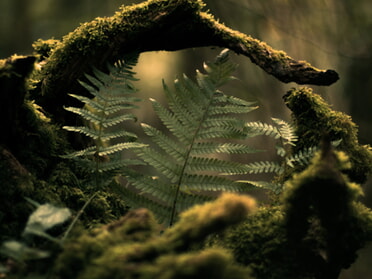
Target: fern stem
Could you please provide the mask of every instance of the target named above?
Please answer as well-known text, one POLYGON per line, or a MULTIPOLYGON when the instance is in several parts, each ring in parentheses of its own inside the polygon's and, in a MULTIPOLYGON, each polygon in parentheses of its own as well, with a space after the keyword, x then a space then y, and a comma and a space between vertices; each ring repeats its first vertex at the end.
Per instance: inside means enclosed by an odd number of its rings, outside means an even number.
POLYGON ((213 102, 213 94, 208 104, 205 109, 205 112, 199 122, 199 124, 195 131, 194 136, 193 136, 189 147, 186 153, 185 160, 180 173, 179 179, 176 185, 176 189, 175 196, 173 202, 170 220, 169 224, 170 228, 173 224, 176 212, 176 208, 180 189, 186 168, 187 167, 191 152, 195 143, 195 140, 201 128, 204 121, 207 117, 209 112, 209 110, 213 102))
POLYGON ((61 240, 61 243, 63 243, 68 236, 78 220, 82 214, 85 210, 87 206, 88 206, 98 193, 98 191, 94 193, 93 193, 85 203, 81 209, 79 211, 65 232, 64 235, 61 240))
POLYGON ((104 134, 103 124, 105 119, 106 120, 108 116, 104 113, 109 105, 107 100, 105 99, 103 106, 104 110, 101 112, 100 121, 98 125, 98 137, 95 144, 96 148, 96 152, 95 163, 95 183, 96 189, 97 191, 100 187, 100 174, 99 170, 100 166, 100 159, 101 161, 100 154, 100 149, 103 145, 102 135, 104 134))

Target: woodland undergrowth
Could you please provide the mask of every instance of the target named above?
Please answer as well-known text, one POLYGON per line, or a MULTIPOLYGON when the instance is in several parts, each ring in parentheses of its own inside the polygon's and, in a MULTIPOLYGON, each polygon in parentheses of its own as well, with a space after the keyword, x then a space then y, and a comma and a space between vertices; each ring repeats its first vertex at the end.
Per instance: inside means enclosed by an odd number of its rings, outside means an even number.
POLYGON ((252 111, 260 109, 254 101, 236 97, 233 92, 223 92, 221 88, 234 80, 235 63, 231 62, 229 50, 223 49, 213 62, 207 62, 191 77, 182 74, 170 85, 163 81, 164 100, 138 98, 136 83, 138 79, 134 69, 141 52, 160 49, 174 50, 194 46, 217 45, 245 55, 269 74, 284 82, 294 81, 300 84, 329 85, 338 79, 337 72, 319 70, 306 62, 293 60, 282 51, 276 51, 263 42, 228 28, 203 11, 204 3, 199 0, 151 0, 141 4, 123 8, 112 17, 97 19, 81 26, 61 40, 37 41, 34 45, 37 57, 12 57, 0 61, 0 92, 6 94, 0 110, 0 122, 4 132, 0 136, 0 157, 1 229, 5 229, 0 250, 0 278, 75 278, 84 279, 139 278, 304 279, 337 279, 342 271, 355 262, 359 250, 372 240, 372 211, 359 201, 363 193, 362 186, 372 172, 372 153, 370 147, 359 144, 357 126, 348 115, 336 111, 308 87, 292 88, 282 98, 292 114, 289 121, 270 116, 272 122, 249 121, 252 111), (264 152, 255 148, 254 139, 269 137, 276 152, 273 161, 251 160, 264 152), (149 102, 160 125, 154 126, 137 120, 143 102, 149 102), (264 192, 270 198, 264 203, 250 196, 252 190, 264 192), (269 174, 267 181, 254 178, 260 174, 269 174), (160 36, 159 42, 149 39, 149 33, 160 36), (33 68, 36 59, 41 70, 33 68))
POLYGON ((150 143, 144 145, 133 132, 126 131, 125 122, 134 120, 137 107, 134 103, 142 101, 135 97, 135 73, 131 70, 137 61, 135 57, 128 61, 119 61, 113 66, 109 66, 109 74, 94 69, 94 76, 86 75, 90 83, 80 82, 95 98, 70 95, 84 103, 84 108, 66 107, 65 109, 78 115, 84 119, 86 126, 65 126, 64 129, 82 134, 92 139, 93 146, 69 154, 63 157, 78 160, 92 171, 97 189, 105 187, 113 181, 120 182, 110 184, 131 207, 145 207, 151 209, 162 223, 173 224, 179 213, 194 205, 213 199, 213 192, 248 192, 254 188, 264 188, 277 194, 282 191, 283 185, 269 181, 241 180, 229 177, 239 175, 246 178, 249 174, 272 173, 279 175, 283 173, 285 168, 307 164, 317 148, 313 146, 299 151, 292 156, 289 148, 296 145, 297 137, 293 126, 284 120, 272 118, 272 124, 246 121, 246 115, 258 108, 257 104, 224 93, 217 88, 234 79, 233 73, 237 65, 229 60, 228 50, 224 50, 217 56, 215 61, 204 64, 204 73, 197 71, 195 81, 184 75, 175 81, 173 89, 163 83, 166 105, 162 105, 154 99, 150 98, 155 113, 160 119, 164 127, 160 128, 153 127, 145 123, 140 124, 150 143), (254 148, 249 140, 258 136, 266 136, 277 140, 276 150, 280 160, 276 161, 239 162, 225 159, 218 154, 251 154, 263 151, 254 148), (130 149, 137 156, 134 160, 126 158, 119 153, 125 149, 130 149), (145 169, 149 174, 127 167, 137 165, 149 166, 145 169), (122 142, 111 144, 112 139, 122 138, 122 142))

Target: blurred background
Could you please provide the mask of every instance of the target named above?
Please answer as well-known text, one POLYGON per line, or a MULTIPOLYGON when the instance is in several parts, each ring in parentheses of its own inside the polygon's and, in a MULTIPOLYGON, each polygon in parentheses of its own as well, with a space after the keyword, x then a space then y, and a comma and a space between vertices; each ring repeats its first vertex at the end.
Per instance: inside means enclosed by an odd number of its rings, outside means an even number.
MULTIPOLYGON (((332 104, 333 108, 351 115, 353 121, 359 125, 359 139, 362 144, 372 144, 372 53, 372 1, 367 0, 227 0, 205 0, 207 7, 220 21, 230 27, 264 41, 276 49, 283 50, 295 59, 308 61, 314 66, 321 69, 334 69, 340 74, 340 80, 329 87, 313 87, 314 91, 323 96, 328 103, 332 104)), ((111 16, 122 4, 126 5, 142 2, 131 0, 0 0, 0 59, 15 54, 32 54, 32 43, 38 39, 61 38, 80 24, 98 17, 111 16)), ((211 60, 222 50, 211 48, 200 48, 173 52, 154 52, 142 54, 135 70, 142 81, 137 85, 144 100, 151 98, 162 100, 162 78, 170 85, 176 77, 184 73, 192 77, 196 68, 201 70, 203 61, 211 60)), ((236 73, 238 80, 231 83, 224 91, 247 100, 256 101, 260 108, 249 116, 249 121, 257 121, 270 122, 270 116, 290 120, 289 113, 282 100, 282 95, 297 84, 284 84, 267 74, 243 56, 232 55, 235 62, 240 65, 236 73)), ((356 264, 342 274, 342 279, 361 278, 372 278, 372 245, 362 251, 356 264)), ((144 102, 140 121, 155 125, 156 120, 151 113, 149 102, 144 102)), ((363 201, 372 208, 372 186, 364 185, 366 195, 363 201)), ((268 145, 264 138, 258 145, 268 145)), ((260 160, 270 160, 270 152, 265 157, 260 160)))

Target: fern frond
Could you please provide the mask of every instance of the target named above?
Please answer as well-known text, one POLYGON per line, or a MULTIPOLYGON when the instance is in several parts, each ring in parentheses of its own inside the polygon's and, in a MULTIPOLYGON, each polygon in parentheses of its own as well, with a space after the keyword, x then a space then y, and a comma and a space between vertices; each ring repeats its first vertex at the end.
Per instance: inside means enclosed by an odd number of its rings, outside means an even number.
POLYGON ((218 87, 228 82, 229 81, 234 79, 232 76, 233 72, 237 69, 237 65, 230 63, 228 63, 228 50, 223 50, 216 58, 216 60, 212 63, 204 63, 204 66, 203 64, 205 70, 208 74, 210 79, 212 80, 216 87, 218 87))
POLYGON ((216 117, 211 117, 205 120, 203 126, 204 127, 224 127, 222 128, 229 127, 233 127, 236 129, 241 129, 241 127, 243 127, 245 122, 242 120, 232 116, 228 115, 220 115, 216 117))
POLYGON ((120 184, 115 184, 112 186, 116 193, 118 193, 125 203, 129 205, 133 208, 140 208, 145 206, 150 210, 155 213, 159 223, 164 223, 168 221, 170 214, 170 206, 166 204, 160 203, 159 201, 155 200, 151 197, 136 192, 120 184))
POLYGON ((199 192, 204 191, 215 191, 238 192, 243 192, 249 190, 250 188, 246 186, 246 184, 236 182, 225 177, 210 175, 186 174, 185 173, 184 182, 185 188, 189 191, 195 191, 199 192))
POLYGON ((64 129, 68 131, 76 132, 82 134, 83 134, 95 140, 99 139, 99 137, 101 141, 107 141, 116 138, 121 137, 125 137, 133 140, 137 138, 137 135, 131 132, 130 132, 123 130, 105 133, 103 136, 101 132, 86 126, 63 126, 63 130, 64 129))
POLYGON ((170 205, 172 200, 170 193, 172 190, 169 184, 166 183, 162 180, 157 177, 153 177, 146 175, 127 169, 125 173, 127 181, 131 184, 131 187, 133 187, 141 194, 151 196, 155 200, 156 200, 160 203, 170 205))
MULTIPOLYGON (((297 142, 297 137, 295 133, 294 127, 287 122, 281 119, 276 118, 272 118, 275 125, 259 122, 261 121, 253 122, 248 122, 244 125, 246 129, 247 137, 251 137, 255 136, 264 135, 271 137, 275 139, 281 139, 284 145, 287 144, 294 146, 296 140, 297 142)), ((283 150, 280 150, 278 154, 281 155, 283 154, 283 150)))
POLYGON ((265 181, 260 181, 244 180, 240 180, 236 182, 247 184, 253 185, 253 186, 264 189, 269 190, 277 194, 279 194, 281 191, 283 186, 281 185, 265 181))
POLYGON ((99 164, 99 168, 98 168, 100 172, 117 171, 128 166, 143 165, 144 165, 144 162, 142 160, 134 159, 124 159, 112 160, 111 158, 111 160, 107 162, 103 162, 99 164))
MULTIPOLYGON (((239 115, 248 113, 258 108, 256 104, 239 98, 226 95, 217 88, 232 79, 232 73, 235 69, 236 65, 228 61, 227 51, 223 51, 213 63, 204 63, 205 73, 196 71, 196 83, 185 75, 174 81, 174 86, 171 90, 163 80, 163 86, 167 105, 161 104, 154 99, 150 99, 155 112, 167 131, 161 130, 146 124, 142 124, 143 132, 152 139, 150 146, 135 149, 136 155, 150 166, 155 169, 157 177, 153 177, 129 170, 125 170, 125 175, 130 187, 121 186, 123 198, 127 200, 128 204, 134 206, 139 203, 155 211, 159 218, 169 218, 172 225, 177 213, 195 204, 211 199, 209 192, 214 191, 232 191, 241 192, 256 187, 278 191, 278 185, 260 181, 235 181, 226 176, 240 174, 282 173, 284 169, 279 163, 269 162, 254 162, 247 165, 219 158, 217 154, 246 154, 260 152, 241 141, 237 144, 237 140, 246 140, 249 136, 266 135, 291 145, 296 141, 296 137, 291 126, 284 121, 273 118, 274 126, 260 122, 246 122, 240 119, 239 115)), ((127 103, 120 103, 111 95, 100 96, 95 89, 101 87, 116 88, 108 85, 107 76, 99 73, 94 77, 89 78, 93 86, 87 84, 87 88, 99 102, 105 102, 103 106, 91 105, 90 100, 80 99, 83 103, 92 108, 92 111, 114 113, 126 108, 127 103), (112 106, 110 110, 105 106, 112 106)), ((110 147, 100 149, 99 155, 107 155, 117 151, 123 147, 121 144, 110 147)), ((78 128, 79 133, 96 136, 94 132, 78 128)), ((115 123, 114 119, 121 116, 111 115, 105 118, 111 123, 115 123)), ((279 155, 284 156, 288 153, 282 147, 277 149, 279 155)), ((128 92, 134 92, 135 88, 128 86, 128 92)), ((106 128, 105 124, 104 120, 100 120, 101 127, 106 128)), ((90 119, 94 117, 88 115, 90 119)))
POLYGON ((157 129, 149 125, 145 124, 142 123, 141 125, 145 133, 152 138, 153 142, 157 144, 162 150, 172 157, 177 161, 181 162, 185 160, 185 155, 184 153, 185 147, 169 137, 157 129))
POLYGON ((245 112, 249 112, 258 108, 258 107, 256 104, 256 102, 252 102, 241 99, 233 96, 227 95, 221 93, 219 94, 215 94, 215 100, 223 105, 223 104, 232 106, 235 105, 246 108, 248 110, 245 112))
POLYGON ((246 106, 228 105, 224 105, 220 107, 213 107, 210 111, 210 115, 213 116, 213 115, 226 114, 232 113, 236 114, 247 113, 252 111, 256 109, 258 107, 254 106, 246 106))
POLYGON ((285 157, 287 154, 287 150, 282 146, 275 145, 277 146, 275 146, 277 153, 277 155, 281 157, 285 157))
POLYGON ((95 155, 102 156, 108 155, 127 149, 131 149, 142 148, 148 145, 134 142, 126 142, 124 143, 119 143, 114 145, 110 145, 106 147, 97 148, 96 146, 92 146, 85 149, 74 152, 71 153, 66 155, 62 155, 63 158, 70 159, 77 158, 75 157, 87 156, 87 157, 95 155))
MULTIPOLYGON (((295 167, 295 165, 304 166, 308 165, 316 152, 320 149, 319 148, 315 146, 311 146, 297 152, 297 153, 290 156, 286 158, 285 159, 286 164, 291 167, 295 167)), ((336 147, 341 143, 342 139, 332 141, 331 144, 333 147, 336 147)))
POLYGON ((296 164, 302 166, 308 165, 309 164, 311 159, 314 156, 315 152, 319 149, 316 147, 310 147, 303 150, 300 150, 298 153, 294 154, 293 155, 286 158, 286 164, 291 167, 295 167, 296 164))
POLYGON ((109 155, 114 153, 122 151, 126 149, 129 149, 142 148, 146 146, 145 144, 141 144, 136 142, 125 142, 123 143, 118 143, 118 144, 101 147, 99 148, 98 155, 101 156, 109 155))
POLYGON ((187 172, 197 172, 212 171, 214 172, 228 174, 245 173, 246 169, 246 166, 240 163, 232 161, 227 161, 214 158, 196 157, 190 156, 188 162, 186 169, 187 172))
MULTIPOLYGON (((85 74, 85 76, 89 81, 96 89, 100 89, 104 87, 105 87, 105 85, 108 81, 109 77, 110 76, 99 71, 100 74, 103 81, 100 81, 99 79, 87 74, 85 74), (104 81, 106 78, 106 82, 104 81)), ((83 85, 85 88, 84 84, 83 85)))
POLYGON ((82 150, 76 151, 62 157, 76 159, 82 157, 90 158, 90 164, 88 161, 83 164, 95 173, 97 182, 103 183, 104 179, 97 179, 103 177, 100 173, 114 173, 126 166, 131 165, 144 164, 137 159, 124 159, 119 156, 113 156, 124 150, 142 148, 146 145, 134 142, 137 137, 134 133, 126 131, 123 127, 118 126, 124 122, 137 120, 134 114, 126 112, 137 107, 134 103, 141 100, 132 95, 137 91, 131 82, 137 80, 133 77, 132 66, 136 59, 127 63, 123 61, 118 61, 114 66, 108 65, 109 72, 105 73, 93 68, 93 75, 86 75, 87 82, 79 82, 84 87, 92 94, 93 98, 71 94, 70 96, 80 101, 85 105, 81 108, 75 107, 66 107, 65 109, 80 116, 86 122, 86 126, 68 126, 62 127, 66 130, 82 134, 94 140, 95 145, 82 150), (124 137, 126 141, 114 144, 110 144, 110 140, 114 139, 124 137))
POLYGON ((243 164, 210 157, 214 154, 245 154, 259 152, 243 143, 224 142, 228 140, 246 139, 244 124, 236 115, 248 113, 257 108, 255 103, 246 101, 236 97, 228 96, 217 89, 217 87, 232 79, 231 75, 236 65, 228 61, 226 51, 213 63, 204 64, 206 74, 197 71, 195 83, 185 75, 174 82, 174 89, 172 90, 163 82, 164 91, 168 107, 164 106, 154 99, 150 99, 154 110, 170 135, 149 125, 142 124, 143 131, 151 138, 152 143, 150 147, 136 150, 137 155, 156 170, 159 177, 156 182, 152 179, 139 178, 141 182, 128 178, 134 188, 147 194, 164 203, 168 203, 172 207, 171 224, 175 213, 182 208, 186 208, 207 198, 202 195, 202 191, 242 191, 247 190, 247 186, 224 177, 220 177, 219 173, 246 173, 246 166, 243 164), (168 186, 168 192, 162 188, 168 186), (151 190, 151 186, 157 188, 151 190))
POLYGON ((161 120, 164 125, 166 126, 169 131, 181 141, 185 143, 191 142, 193 134, 188 133, 192 127, 185 126, 181 125, 183 124, 177 116, 167 109, 165 108, 153 99, 150 99, 151 103, 152 101, 153 108, 157 115, 161 120), (189 128, 187 129, 184 128, 189 128))
POLYGON ((247 136, 253 137, 252 136, 264 135, 269 136, 275 139, 279 139, 281 136, 281 134, 277 127, 273 125, 265 123, 259 122, 261 121, 258 121, 254 122, 246 122, 244 126, 246 129, 247 136))
POLYGON ((103 128, 106 128, 111 127, 126 121, 133 120, 131 121, 136 121, 137 119, 135 115, 131 114, 122 114, 124 115, 115 116, 111 117, 109 116, 102 120, 100 124, 103 128))
MULTIPOLYGON (((174 83, 177 92, 182 92, 182 94, 173 94, 163 80, 163 86, 165 95, 167 99, 169 107, 172 111, 183 124, 191 128, 195 122, 201 117, 201 113, 202 112, 198 111, 201 105, 194 101, 199 99, 193 95, 201 92, 193 92, 188 89, 194 86, 193 82, 186 76, 184 76, 183 79, 177 79, 174 83), (189 115, 185 119, 184 115, 189 115)), ((199 90, 198 86, 196 90, 199 90)))
POLYGON ((279 174, 283 172, 284 170, 283 166, 276 162, 264 161, 258 161, 260 162, 255 162, 248 164, 245 165, 245 173, 249 174, 268 173, 277 173, 279 174))
POLYGON ((198 140, 217 139, 245 139, 246 137, 246 133, 240 129, 232 126, 220 126, 212 127, 214 126, 210 126, 208 127, 204 127, 200 130, 196 136, 197 141, 198 140))
POLYGON ((69 153, 70 154, 63 155, 60 157, 67 159, 72 159, 84 156, 87 157, 92 156, 97 152, 97 148, 94 146, 92 146, 84 149, 69 153))
POLYGON ((159 152, 152 148, 144 148, 137 151, 137 155, 143 160, 147 163, 152 166, 161 174, 162 174, 169 179, 171 183, 174 183, 178 180, 181 167, 181 165, 176 163, 171 160, 171 158, 159 152))
POLYGON ((272 118, 272 119, 277 126, 279 126, 279 128, 278 128, 281 138, 286 142, 283 144, 289 144, 293 146, 295 145, 295 143, 298 139, 297 134, 296 136, 294 127, 287 122, 281 119, 276 118, 272 118))
POLYGON ((190 154, 191 155, 196 155, 220 153, 231 154, 243 154, 256 153, 261 151, 259 150, 247 145, 234 143, 228 143, 230 142, 223 143, 208 141, 210 142, 197 142, 194 146, 190 154))
MULTIPOLYGON (((165 93, 165 94, 169 100, 168 103, 169 107, 172 112, 173 116, 178 119, 181 123, 179 124, 190 129, 194 124, 196 120, 197 121, 198 121, 199 115, 199 113, 194 111, 188 110, 185 106, 185 101, 181 100, 177 95, 169 93, 165 93), (181 117, 186 114, 188 114, 188 117, 181 117)), ((165 92, 170 90, 168 88, 164 83, 163 87, 165 92)), ((166 121, 166 119, 163 120, 166 121)))

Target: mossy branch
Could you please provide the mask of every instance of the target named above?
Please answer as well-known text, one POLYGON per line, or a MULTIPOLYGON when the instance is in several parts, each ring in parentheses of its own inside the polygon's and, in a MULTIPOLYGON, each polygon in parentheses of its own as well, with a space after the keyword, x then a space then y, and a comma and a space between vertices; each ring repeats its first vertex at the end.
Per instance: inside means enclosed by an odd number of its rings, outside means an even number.
MULTIPOLYGON (((218 22, 211 14, 202 11, 205 4, 200 0, 150 0, 137 5, 124 6, 111 17, 103 18, 97 18, 91 22, 85 23, 67 35, 57 44, 54 39, 49 43, 50 51, 50 56, 46 61, 41 76, 43 93, 53 92, 54 96, 63 96, 57 98, 65 98, 66 92, 76 92, 72 87, 76 86, 76 80, 82 78, 84 72, 88 72, 92 65, 100 69, 107 61, 112 62, 122 58, 127 54, 161 50, 171 51, 194 47, 213 46, 228 48, 239 54, 243 54, 268 73, 274 76, 283 82, 295 82, 299 84, 329 85, 338 80, 338 74, 332 70, 320 70, 303 61, 297 61, 288 56, 285 52, 275 50, 265 43, 237 31, 233 30, 218 22)), ((34 44, 36 50, 44 50, 43 55, 45 55, 45 42, 39 41, 34 44)), ((51 103, 61 104, 55 100, 51 103)))
POLYGON ((366 146, 359 143, 357 126, 352 120, 350 116, 338 111, 332 110, 331 106, 326 103, 322 97, 316 94, 309 88, 300 88, 296 89, 292 89, 283 96, 284 101, 288 108, 292 111, 292 115, 296 128, 296 132, 298 140, 293 148, 293 152, 297 153, 301 150, 305 150, 312 146, 317 146, 320 141, 325 135, 329 136, 331 141, 342 140, 337 150, 343 151, 350 157, 350 161, 353 166, 349 169, 344 171, 348 176, 351 181, 362 184, 366 182, 368 178, 372 173, 372 151, 370 146, 366 146))

